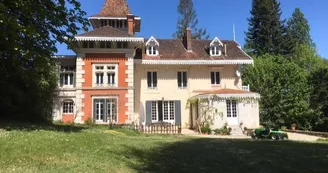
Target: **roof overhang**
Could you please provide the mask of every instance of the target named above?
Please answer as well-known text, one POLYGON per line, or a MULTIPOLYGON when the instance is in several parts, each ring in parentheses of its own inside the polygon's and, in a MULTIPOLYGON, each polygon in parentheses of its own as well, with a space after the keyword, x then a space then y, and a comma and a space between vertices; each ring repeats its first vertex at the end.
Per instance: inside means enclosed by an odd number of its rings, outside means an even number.
POLYGON ((253 60, 136 60, 136 63, 148 65, 226 65, 243 64, 253 64, 253 60))
POLYGON ((138 37, 90 37, 76 36, 75 39, 77 41, 116 41, 133 42, 144 42, 144 38, 138 37))
POLYGON ((215 96, 220 99, 228 99, 237 98, 248 99, 253 98, 258 99, 260 98, 260 94, 256 93, 238 93, 233 94, 203 94, 195 96, 197 98, 201 98, 199 99, 206 98, 207 98, 215 96))
MULTIPOLYGON (((127 20, 127 17, 112 17, 98 16, 92 16, 88 18, 90 20, 95 19, 99 19, 97 20, 101 19, 116 20, 127 20)), ((135 20, 141 20, 141 17, 134 17, 135 20)))

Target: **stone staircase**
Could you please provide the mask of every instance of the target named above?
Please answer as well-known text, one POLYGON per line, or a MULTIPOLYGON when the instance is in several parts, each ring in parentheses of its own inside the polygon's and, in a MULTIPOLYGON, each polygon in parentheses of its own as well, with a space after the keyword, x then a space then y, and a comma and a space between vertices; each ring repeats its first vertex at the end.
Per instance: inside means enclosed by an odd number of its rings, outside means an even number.
POLYGON ((230 136, 244 136, 242 128, 238 126, 231 126, 229 127, 233 129, 232 130, 230 134, 232 135, 230 136))

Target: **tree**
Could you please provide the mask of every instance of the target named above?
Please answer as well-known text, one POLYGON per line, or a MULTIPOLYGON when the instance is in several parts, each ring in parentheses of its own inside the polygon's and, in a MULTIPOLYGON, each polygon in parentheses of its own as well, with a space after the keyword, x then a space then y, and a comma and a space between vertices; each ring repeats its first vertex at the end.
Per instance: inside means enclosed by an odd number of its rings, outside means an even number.
POLYGON ((302 129, 311 129, 315 121, 319 119, 319 116, 310 107, 309 99, 310 95, 310 87, 308 84, 308 75, 307 71, 301 68, 293 62, 281 56, 272 56, 267 54, 261 57, 255 58, 255 66, 247 66, 244 70, 244 82, 252 86, 252 91, 257 92, 261 94, 260 107, 260 122, 267 125, 279 127, 284 126, 289 126, 293 123, 295 123, 302 129))
POLYGON ((53 59, 51 57, 57 50, 55 45, 57 41, 60 43, 66 43, 81 29, 87 29, 88 21, 83 17, 87 14, 80 9, 80 3, 76 0, 44 0, 40 1, 30 0, 17 0, 13 1, 1 0, 0 7, 0 41, 1 45, 0 58, 0 106, 1 118, 13 120, 40 121, 47 120, 51 112, 53 93, 57 85, 57 76, 53 59))
POLYGON ((173 35, 174 38, 178 39, 182 39, 186 30, 188 27, 191 28, 192 32, 192 38, 195 39, 200 39, 204 38, 208 40, 209 36, 207 33, 206 29, 201 28, 199 29, 197 28, 198 22, 197 15, 193 5, 193 1, 191 0, 180 0, 178 7, 179 19, 178 17, 177 26, 177 30, 173 35))
POLYGON ((287 25, 287 32, 291 38, 292 40, 292 44, 293 50, 297 48, 298 45, 306 45, 311 47, 315 47, 314 43, 312 41, 310 34, 310 27, 307 20, 304 15, 299 8, 296 8, 292 15, 292 17, 288 20, 287 25))
POLYGON ((281 15, 280 3, 275 0, 253 0, 252 5, 251 16, 248 20, 249 24, 248 32, 246 34, 246 41, 245 48, 248 53, 255 55, 263 55, 267 53, 277 55, 279 54, 284 55, 288 49, 289 37, 286 36, 286 30, 284 25, 285 21, 280 19, 281 15))

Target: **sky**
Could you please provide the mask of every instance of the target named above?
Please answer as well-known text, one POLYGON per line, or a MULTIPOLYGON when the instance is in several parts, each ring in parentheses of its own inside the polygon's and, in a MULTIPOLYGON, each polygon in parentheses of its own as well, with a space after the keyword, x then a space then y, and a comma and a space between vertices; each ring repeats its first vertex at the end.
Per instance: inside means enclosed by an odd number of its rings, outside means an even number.
MULTIPOLYGON (((248 23, 247 19, 250 15, 252 0, 194 0, 194 5, 199 21, 198 27, 206 29, 212 39, 216 37, 223 40, 233 40, 233 23, 235 24, 236 32, 236 41, 242 45, 244 45, 245 39, 245 33, 248 28, 248 23)), ((177 8, 179 0, 127 0, 132 13, 141 17, 141 32, 136 35, 148 38, 152 36, 156 38, 171 38, 176 29, 176 24, 178 17, 177 8)), ((282 12, 282 19, 288 19, 292 14, 295 8, 299 7, 309 22, 311 29, 311 35, 314 42, 316 43, 318 52, 322 57, 328 58, 328 0, 280 0, 282 12)), ((87 12, 87 16, 90 16, 99 13, 105 0, 80 0, 83 10, 87 12)), ((58 45, 58 55, 71 55, 75 53, 67 49, 67 45, 58 45)))

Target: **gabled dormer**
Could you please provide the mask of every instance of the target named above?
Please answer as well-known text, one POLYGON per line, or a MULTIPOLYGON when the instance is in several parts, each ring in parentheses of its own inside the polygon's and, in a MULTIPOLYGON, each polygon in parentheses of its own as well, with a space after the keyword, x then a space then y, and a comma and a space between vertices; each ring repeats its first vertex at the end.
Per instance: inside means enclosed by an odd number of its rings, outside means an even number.
POLYGON ((220 56, 222 55, 223 47, 224 46, 222 42, 217 38, 219 37, 215 37, 212 41, 209 46, 209 54, 212 56, 220 56))
POLYGON ((159 43, 153 36, 146 42, 145 47, 146 45, 146 54, 149 56, 158 56, 159 54, 159 43))

